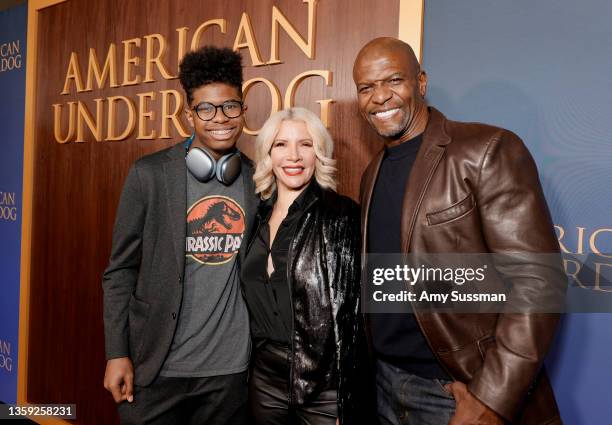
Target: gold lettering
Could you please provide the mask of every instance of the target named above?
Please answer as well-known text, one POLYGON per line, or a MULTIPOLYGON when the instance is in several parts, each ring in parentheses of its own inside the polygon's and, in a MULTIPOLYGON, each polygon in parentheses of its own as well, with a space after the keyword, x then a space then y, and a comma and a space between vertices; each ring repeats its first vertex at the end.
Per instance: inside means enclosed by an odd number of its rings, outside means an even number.
POLYGON ((151 82, 155 81, 153 77, 153 65, 155 65, 164 79, 168 80, 176 78, 170 74, 161 60, 162 57, 165 57, 166 47, 166 39, 160 34, 151 34, 144 37, 146 41, 145 62, 145 78, 143 82, 151 82), (156 40, 159 46, 159 50, 155 56, 153 56, 154 40, 156 40))
POLYGON ((130 76, 131 72, 131 66, 139 66, 140 60, 139 56, 133 56, 132 51, 132 47, 136 46, 137 47, 141 46, 141 38, 133 38, 135 39, 126 40, 122 42, 124 46, 124 60, 123 77, 123 81, 122 86, 135 85, 141 83, 141 76, 137 74, 133 80, 130 76))
POLYGON ((253 66, 260 66, 265 65, 261 58, 250 20, 249 15, 243 12, 233 47, 234 52, 246 47, 249 52, 253 66), (244 42, 240 40, 247 38, 244 42))
POLYGON ((577 250, 576 254, 583 254, 584 236, 585 227, 577 227, 578 233, 577 250))
MULTIPOLYGON (((605 289, 601 287, 601 269, 603 266, 612 267, 612 264, 595 262, 595 286, 594 290, 595 290, 603 292, 612 292, 612 288, 610 288, 608 284, 609 289, 605 289)), ((609 279, 608 282, 609 284, 609 279)))
POLYGON ((84 91, 83 84, 83 80, 77 53, 75 52, 71 52, 67 73, 66 74, 64 86, 61 94, 70 94, 70 81, 74 81, 76 88, 77 92, 81 92, 84 91))
MULTIPOLYGON (((196 50, 200 45, 200 39, 204 31, 209 27, 214 26, 219 26, 221 33, 226 34, 227 22, 225 19, 215 19, 211 20, 205 22, 198 27, 194 33, 191 42, 191 50, 196 50)), ((182 58, 182 56, 179 57, 182 58)))
POLYGON ((162 97, 161 130, 159 138, 163 139, 167 139, 171 138, 169 130, 169 122, 172 122, 175 128, 182 137, 188 137, 189 133, 183 126, 179 117, 184 106, 183 103, 183 97, 177 90, 161 90, 162 97), (174 108, 172 112, 169 113, 170 97, 174 97, 174 108))
POLYGON ((65 137, 62 136, 61 131, 62 112, 63 106, 62 104, 53 104, 54 118, 54 136, 57 143, 63 144, 68 142, 74 137, 75 127, 76 102, 68 102, 69 109, 68 116, 68 131, 65 137))
POLYGON ((562 242, 563 237, 564 239, 565 231, 563 227, 558 225, 554 225, 555 230, 558 230, 559 234, 558 235, 558 241, 560 248, 561 249, 563 253, 570 253, 570 252, 562 242))
POLYGON ((320 112, 322 122, 326 128, 330 128, 329 115, 330 105, 335 101, 332 99, 323 99, 325 100, 320 100, 316 101, 320 106, 321 114, 320 112))
POLYGON ((612 254, 608 253, 601 253, 599 249, 597 248, 596 243, 597 238, 600 233, 609 232, 607 233, 612 233, 612 229, 608 228, 601 228, 594 232, 593 232, 589 240, 589 242, 590 248, 592 252, 603 257, 610 258, 612 258, 612 254))
MULTIPOLYGON (((297 75, 290 83, 285 94, 284 104, 284 108, 290 108, 294 106, 295 96, 297 89, 303 80, 310 77, 317 76, 323 78, 328 87, 332 85, 333 75, 331 71, 325 70, 310 70, 297 75)), ((321 119, 325 127, 329 128, 329 106, 333 101, 333 99, 326 99, 317 101, 321 107, 321 119)))
MULTIPOLYGON (((243 93, 243 98, 246 102, 247 95, 252 86, 258 83, 262 83, 265 84, 269 91, 271 96, 271 108, 270 115, 280 110, 281 102, 281 94, 278 88, 270 81, 264 78, 253 78, 243 83, 242 89, 243 93)), ((243 130, 245 134, 257 136, 259 130, 252 130, 248 128, 246 123, 243 130)))
POLYGON ((178 38, 177 61, 177 68, 179 67, 180 63, 186 52, 186 48, 187 36, 189 28, 187 27, 182 27, 175 30, 178 32, 178 38))
POLYGON ((10 356, 11 354, 11 345, 9 342, 2 340, 0 340, 0 353, 6 356, 10 356))
POLYGON ((272 7, 272 31, 271 36, 270 59, 267 63, 269 65, 282 63, 279 59, 279 27, 280 25, 294 42, 309 59, 314 59, 315 55, 316 18, 316 9, 318 0, 303 0, 303 3, 308 3, 308 30, 307 41, 303 39, 294 27, 280 10, 275 6, 272 7))
POLYGON ((5 206, 14 206, 15 204, 15 192, 4 192, 0 191, 0 205, 5 206))
POLYGON ((567 259, 563 259, 564 267, 566 275, 575 281, 581 288, 588 289, 583 283, 579 280, 578 275, 580 272, 581 268, 581 264, 579 261, 567 259), (569 264, 573 264, 574 268, 573 274, 569 269, 569 264))
POLYGON ((135 120, 136 108, 132 100, 123 96, 114 96, 108 98, 108 109, 107 132, 106 141, 118 141, 126 139, 133 131, 135 127, 135 120), (116 106, 119 101, 123 102, 126 105, 128 114, 127 124, 125 129, 120 135, 116 135, 116 118, 117 120, 116 106))
POLYGON ((103 109, 103 99, 99 98, 94 100, 96 104, 96 117, 95 121, 84 103, 79 101, 77 107, 77 133, 75 142, 79 143, 81 142, 85 142, 84 135, 84 128, 83 123, 84 121, 93 135, 96 141, 102 141, 102 131, 103 109))
POLYGON ((148 110, 148 105, 147 99, 155 100, 156 94, 155 92, 138 93, 137 95, 139 98, 139 108, 138 129, 138 133, 137 140, 150 140, 156 138, 156 131, 152 129, 149 134, 146 133, 147 119, 155 122, 155 112, 148 110))
POLYGON ((110 87, 119 87, 117 81, 116 58, 116 44, 111 43, 106 57, 103 70, 100 70, 100 68, 95 48, 89 48, 88 70, 85 91, 92 91, 93 87, 93 79, 95 78, 98 88, 102 88, 106 80, 110 75, 110 87))

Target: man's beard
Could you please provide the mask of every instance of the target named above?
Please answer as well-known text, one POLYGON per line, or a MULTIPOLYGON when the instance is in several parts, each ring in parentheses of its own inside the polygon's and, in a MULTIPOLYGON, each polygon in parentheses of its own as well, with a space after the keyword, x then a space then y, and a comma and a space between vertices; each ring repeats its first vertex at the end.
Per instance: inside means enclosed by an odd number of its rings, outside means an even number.
POLYGON ((393 140, 399 139, 405 131, 408 125, 409 119, 408 115, 404 113, 402 121, 398 124, 392 128, 388 129, 383 129, 381 130, 372 123, 371 124, 373 128, 379 136, 393 140))

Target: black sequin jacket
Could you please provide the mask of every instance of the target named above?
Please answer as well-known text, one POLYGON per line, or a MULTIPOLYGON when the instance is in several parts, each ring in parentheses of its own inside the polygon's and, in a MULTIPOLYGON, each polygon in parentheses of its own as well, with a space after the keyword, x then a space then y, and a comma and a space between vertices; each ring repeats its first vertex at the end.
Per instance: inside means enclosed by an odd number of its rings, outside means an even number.
MULTIPOLYGON (((323 390, 332 387, 338 388, 338 416, 342 425, 350 425, 361 423, 362 391, 366 385, 365 358, 366 357, 363 328, 359 305, 360 293, 360 211, 358 205, 348 198, 322 188, 313 180, 304 201, 305 208, 300 217, 295 234, 288 251, 287 274, 293 309, 293 321, 291 343, 291 359, 289 400, 291 404, 302 405, 323 390)), ((261 217, 266 217, 264 208, 270 208, 269 203, 262 203, 251 234, 247 236, 247 253, 258 230, 261 217)))

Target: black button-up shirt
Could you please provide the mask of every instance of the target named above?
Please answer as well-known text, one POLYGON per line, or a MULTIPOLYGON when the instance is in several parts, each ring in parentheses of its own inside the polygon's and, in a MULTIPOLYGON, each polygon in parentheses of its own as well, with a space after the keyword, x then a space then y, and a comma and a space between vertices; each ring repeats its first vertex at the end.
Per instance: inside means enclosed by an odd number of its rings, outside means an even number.
POLYGON ((269 221, 276 196, 260 205, 256 225, 257 229, 243 262, 241 269, 243 292, 248 306, 251 319, 251 331, 256 343, 266 339, 289 345, 292 326, 292 315, 291 290, 289 286, 287 271, 288 251, 299 221, 305 207, 304 202, 307 191, 312 190, 310 184, 291 205, 286 216, 280 225, 270 249, 270 236, 269 221), (271 255, 274 268, 273 273, 269 276, 267 270, 268 255, 271 255))

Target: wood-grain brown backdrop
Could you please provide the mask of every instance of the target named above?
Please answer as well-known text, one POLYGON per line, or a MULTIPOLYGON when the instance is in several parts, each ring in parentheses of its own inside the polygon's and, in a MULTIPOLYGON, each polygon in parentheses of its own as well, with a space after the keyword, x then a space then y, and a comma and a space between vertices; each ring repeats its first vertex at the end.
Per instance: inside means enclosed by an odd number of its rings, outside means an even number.
MULTIPOLYGON (((138 109, 137 93, 156 92, 156 99, 149 101, 150 108, 159 115, 148 123, 149 130, 160 131, 161 90, 181 90, 177 79, 166 81, 154 67, 155 82, 111 88, 108 79, 102 89, 77 94, 73 80, 69 94, 61 95, 72 51, 78 55, 83 79, 86 80, 89 49, 94 47, 102 66, 110 43, 116 43, 119 84, 123 81, 123 40, 141 38, 141 47, 133 49, 141 64, 132 68, 133 75, 144 75, 145 35, 160 33, 168 43, 164 63, 173 75, 177 74, 178 28, 188 27, 188 46, 196 27, 210 19, 224 19, 228 22, 225 35, 215 26, 202 33, 201 43, 232 47, 242 14, 248 14, 263 61, 269 61, 272 8, 273 4, 287 17, 302 37, 306 37, 308 26, 308 5, 300 0, 193 1, 189 0, 69 0, 41 11, 39 17, 38 40, 32 240, 27 400, 33 403, 77 403, 77 418, 73 423, 92 425, 118 423, 114 403, 102 386, 105 363, 103 343, 101 275, 109 258, 113 222, 121 188, 130 164, 141 156, 167 147, 182 139, 172 128, 171 139, 137 140, 137 131, 123 141, 96 141, 85 125, 85 143, 56 143, 54 133, 53 104, 63 104, 62 133, 67 133, 68 102, 81 101, 96 118, 95 99, 104 98, 103 134, 106 134, 106 98, 113 96, 123 96, 133 99, 138 109)), ((397 36, 399 0, 319 0, 316 9, 316 49, 314 59, 308 59, 283 29, 279 30, 279 54, 282 64, 253 67, 248 49, 240 49, 245 67, 245 80, 261 76, 274 83, 283 98, 288 84, 298 74, 312 69, 332 71, 333 83, 327 88, 322 78, 310 78, 301 83, 294 102, 319 113, 318 100, 333 98, 330 108, 330 131, 336 143, 340 192, 357 199, 360 175, 380 143, 358 116, 351 73, 355 54, 366 41, 381 35, 397 36)), ((270 112, 270 94, 262 83, 248 92, 247 126, 258 129, 270 112)), ((244 135, 238 146, 248 154, 252 154, 253 137, 244 135)), ((127 123, 126 110, 119 107, 116 122, 118 133, 127 123)))

